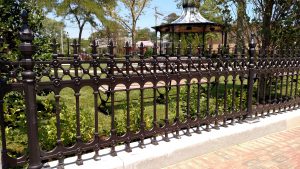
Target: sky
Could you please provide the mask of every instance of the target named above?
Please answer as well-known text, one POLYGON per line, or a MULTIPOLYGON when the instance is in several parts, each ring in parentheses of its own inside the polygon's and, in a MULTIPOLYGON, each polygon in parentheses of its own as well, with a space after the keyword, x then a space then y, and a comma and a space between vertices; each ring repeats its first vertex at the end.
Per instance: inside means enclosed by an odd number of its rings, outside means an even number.
MULTIPOLYGON (((144 11, 144 13, 140 18, 137 23, 138 28, 146 28, 146 27, 150 28, 155 25, 155 15, 154 17, 155 12, 154 8, 157 7, 157 11, 164 15, 158 18, 158 23, 159 25, 162 21, 163 17, 173 12, 178 13, 176 14, 180 15, 182 10, 177 8, 175 0, 152 0, 150 4, 144 11)), ((72 23, 68 20, 62 20, 62 18, 55 17, 54 14, 50 13, 49 15, 48 13, 48 17, 53 18, 56 20, 65 22, 66 27, 65 27, 64 31, 67 32, 70 38, 77 38, 78 36, 78 27, 76 23, 72 23)), ((96 31, 89 25, 91 24, 86 24, 84 28, 82 38, 87 39, 93 31, 96 31)), ((124 14, 126 11, 122 9, 121 8, 121 13, 123 10, 124 14)))
MULTIPOLYGON (((154 8, 157 7, 157 11, 163 15, 158 18, 158 24, 159 26, 162 22, 164 17, 173 12, 177 14, 178 15, 180 15, 182 11, 181 9, 177 8, 177 3, 173 0, 152 0, 148 7, 145 9, 143 14, 140 18, 137 23, 137 27, 141 29, 142 28, 150 28, 154 26, 155 26, 155 15, 154 17, 155 12, 154 8)), ((64 20, 60 17, 56 17, 53 13, 51 13, 47 15, 49 17, 59 21, 63 21, 65 24, 65 29, 63 30, 67 33, 70 38, 78 38, 78 27, 76 23, 72 23, 68 20, 64 20)), ((87 39, 95 30, 90 24, 86 24, 83 31, 82 37, 83 39, 87 39)), ((248 7, 247 12, 250 16, 253 15, 251 3, 248 7)), ((235 6, 231 4, 231 9, 233 17, 236 17, 233 11, 235 11, 235 6)), ((120 7, 120 10, 121 14, 128 12, 124 7, 120 7)))

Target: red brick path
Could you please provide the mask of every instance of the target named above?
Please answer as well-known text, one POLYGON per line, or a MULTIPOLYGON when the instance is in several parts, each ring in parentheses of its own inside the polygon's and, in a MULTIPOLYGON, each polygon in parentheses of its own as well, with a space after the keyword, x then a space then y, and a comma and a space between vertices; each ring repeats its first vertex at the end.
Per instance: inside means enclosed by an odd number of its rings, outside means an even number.
POLYGON ((300 169, 300 127, 296 128, 277 133, 272 134, 250 141, 223 149, 184 161, 174 165, 164 168, 165 169, 300 169))

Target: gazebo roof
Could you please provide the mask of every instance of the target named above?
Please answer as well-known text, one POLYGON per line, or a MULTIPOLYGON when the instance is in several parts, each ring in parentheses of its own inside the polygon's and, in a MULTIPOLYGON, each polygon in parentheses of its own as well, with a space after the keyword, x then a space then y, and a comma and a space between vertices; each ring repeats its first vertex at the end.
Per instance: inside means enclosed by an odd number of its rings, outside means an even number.
POLYGON ((188 0, 183 0, 183 11, 180 17, 171 23, 169 24, 164 24, 159 26, 151 27, 157 31, 164 33, 169 32, 173 32, 173 28, 175 33, 192 33, 211 32, 222 31, 224 26, 221 24, 216 23, 208 20, 201 15, 195 4, 195 2, 192 2, 188 0))

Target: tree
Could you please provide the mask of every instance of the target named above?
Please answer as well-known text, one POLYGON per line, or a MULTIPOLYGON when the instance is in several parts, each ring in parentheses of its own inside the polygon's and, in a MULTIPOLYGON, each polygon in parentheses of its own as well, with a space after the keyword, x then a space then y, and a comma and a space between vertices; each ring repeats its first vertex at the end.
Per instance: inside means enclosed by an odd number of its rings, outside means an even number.
POLYGON ((4 44, 1 50, 5 49, 6 53, 5 57, 8 59, 15 60, 20 59, 19 46, 20 41, 19 36, 19 32, 23 24, 22 19, 21 21, 20 15, 24 9, 29 13, 29 25, 32 30, 34 34, 35 38, 33 42, 36 47, 34 58, 45 59, 50 57, 50 37, 46 34, 44 34, 45 26, 44 28, 43 21, 45 20, 45 16, 41 8, 37 7, 34 1, 30 1, 26 2, 27 1, 13 0, 6 0, 4 1, 0 1, 0 37, 2 37, 4 41, 4 44))
POLYGON ((169 24, 173 22, 174 21, 180 17, 175 13, 172 13, 168 15, 162 20, 166 21, 162 24, 169 24))
POLYGON ((57 21, 53 19, 47 18, 45 18, 43 22, 43 25, 44 29, 42 30, 43 34, 46 34, 52 36, 50 37, 59 36, 57 35, 61 34, 61 30, 63 30, 65 26, 66 25, 62 22, 57 21))
POLYGON ((245 18, 247 14, 246 13, 246 0, 236 0, 237 4, 237 21, 236 28, 237 26, 236 38, 236 44, 239 50, 244 46, 245 42, 244 36, 245 24, 245 18))
POLYGON ((111 15, 114 19, 122 25, 123 25, 125 29, 126 29, 131 33, 132 45, 134 47, 135 47, 136 33, 137 22, 142 14, 143 12, 143 11, 151 1, 152 0, 119 0, 122 5, 124 5, 128 12, 125 16, 120 16, 118 13, 120 12, 116 11, 112 12, 111 15))
POLYGON ((154 32, 150 32, 152 31, 148 28, 142 28, 144 29, 139 29, 137 30, 136 39, 138 41, 154 40, 153 38, 155 37, 155 33, 154 32), (153 35, 154 33, 154 37, 153 35))
POLYGON ((51 0, 47 0, 49 1, 42 2, 40 2, 50 10, 53 9, 56 13, 59 16, 63 16, 61 17, 67 18, 67 17, 77 24, 79 31, 78 37, 78 41, 79 45, 81 43, 82 33, 83 29, 87 22, 88 23, 89 23, 93 26, 97 26, 96 22, 96 18, 97 19, 104 25, 108 22, 106 16, 108 12, 114 8, 116 4, 116 0, 57 0, 51 3, 51 0))
POLYGON ((258 30, 261 30, 260 33, 261 44, 263 49, 267 49, 282 46, 284 45, 293 46, 299 36, 300 29, 298 25, 300 18, 299 12, 300 6, 300 2, 296 0, 286 0, 282 1, 270 0, 252 0, 253 6, 254 4, 254 9, 257 14, 253 21, 257 23, 258 30))

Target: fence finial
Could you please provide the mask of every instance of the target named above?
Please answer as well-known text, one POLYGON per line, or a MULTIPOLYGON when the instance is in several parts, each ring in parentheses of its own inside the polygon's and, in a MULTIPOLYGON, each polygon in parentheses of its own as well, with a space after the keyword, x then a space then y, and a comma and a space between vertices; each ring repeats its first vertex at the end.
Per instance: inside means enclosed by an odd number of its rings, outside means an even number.
POLYGON ((0 47, 2 47, 4 42, 4 40, 2 36, 0 36, 0 47))
POLYGON ((168 57, 169 56, 170 44, 171 43, 166 43, 165 50, 166 57, 168 57))
POLYGON ((127 40, 124 47, 125 49, 125 53, 126 57, 128 57, 130 53, 130 50, 131 48, 128 41, 127 40))
POLYGON ((208 52, 211 56, 212 52, 212 47, 213 49, 212 44, 209 44, 208 47, 208 52))
POLYGON ((256 47, 255 38, 255 34, 253 33, 251 33, 250 42, 249 47, 251 48, 255 48, 256 47))
POLYGON ((78 54, 78 50, 77 41, 78 40, 74 39, 72 44, 71 45, 73 49, 73 53, 74 55, 78 54))
POLYGON ((255 34, 253 33, 251 33, 250 41, 249 46, 249 59, 251 66, 255 66, 253 65, 254 61, 254 58, 256 45, 255 41, 254 37, 255 39, 255 34))
POLYGON ((189 58, 190 56, 191 58, 192 50, 192 45, 193 44, 189 43, 187 49, 188 54, 187 52, 189 58))
POLYGON ((153 48, 153 55, 157 55, 157 51, 158 47, 156 42, 155 41, 153 48))
POLYGON ((50 45, 52 49, 53 54, 57 54, 57 49, 58 45, 56 40, 57 39, 53 38, 51 44, 50 45))
POLYGON ((145 49, 143 42, 141 42, 139 48, 140 52, 140 56, 141 58, 144 54, 144 47, 145 49))
POLYGON ((108 48, 108 52, 111 58, 113 57, 114 53, 114 45, 113 40, 110 40, 109 43, 108 47, 107 45, 108 48))
POLYGON ((222 50, 222 45, 220 44, 218 45, 217 54, 221 56, 222 50))
MULTIPOLYGON (((4 43, 4 40, 2 36, 0 36, 0 48, 2 48, 4 43)), ((3 53, 4 53, 3 49, 0 49, 0 54, 3 53)))
POLYGON ((96 43, 95 38, 90 45, 92 49, 92 55, 98 54, 97 53, 97 49, 98 45, 96 43))
POLYGON ((180 39, 176 48, 177 52, 176 53, 177 57, 180 57, 181 53, 181 43, 182 43, 180 39))
POLYGON ((28 12, 25 10, 23 10, 21 16, 23 22, 23 26, 22 26, 20 34, 20 40, 23 42, 31 43, 33 39, 33 35, 32 31, 29 27, 28 22, 28 12))

